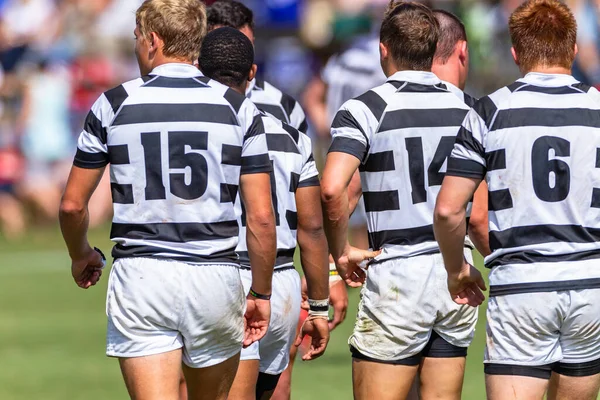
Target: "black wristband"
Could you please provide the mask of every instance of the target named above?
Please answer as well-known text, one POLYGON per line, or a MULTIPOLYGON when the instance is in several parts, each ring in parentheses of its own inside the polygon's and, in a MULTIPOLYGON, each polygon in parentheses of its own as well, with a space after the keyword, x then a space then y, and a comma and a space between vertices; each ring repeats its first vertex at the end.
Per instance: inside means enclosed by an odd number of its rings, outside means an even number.
POLYGON ((95 247, 93 249, 101 255, 103 261, 106 261, 106 258, 104 254, 99 248, 95 247))
POLYGON ((269 300, 271 299, 271 295, 268 295, 260 294, 256 292, 251 288, 249 293, 251 296, 261 300, 269 300))

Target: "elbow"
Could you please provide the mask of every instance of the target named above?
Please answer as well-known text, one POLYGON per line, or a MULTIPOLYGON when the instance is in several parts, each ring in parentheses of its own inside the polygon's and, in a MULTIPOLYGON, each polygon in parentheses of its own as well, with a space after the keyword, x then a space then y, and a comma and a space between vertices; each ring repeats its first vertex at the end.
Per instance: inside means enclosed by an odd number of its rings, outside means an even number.
POLYGON ((314 223, 306 224, 298 224, 298 241, 300 245, 305 244, 309 244, 316 241, 325 239, 324 227, 321 221, 315 221, 314 223))
POLYGON ((63 198, 60 205, 59 211, 59 215, 61 218, 80 215, 84 213, 86 207, 83 203, 71 200, 65 199, 63 198))
POLYGON ((460 218, 461 210, 457 208, 447 204, 439 203, 439 201, 436 205, 434 213, 434 224, 440 224, 447 223, 455 219, 460 218))
POLYGON ((337 200, 343 193, 345 188, 342 186, 333 182, 323 181, 321 185, 321 200, 323 204, 329 204, 337 200))
POLYGON ((272 208, 267 210, 262 210, 247 214, 246 220, 248 228, 252 230, 266 233, 271 231, 275 233, 275 218, 272 208))

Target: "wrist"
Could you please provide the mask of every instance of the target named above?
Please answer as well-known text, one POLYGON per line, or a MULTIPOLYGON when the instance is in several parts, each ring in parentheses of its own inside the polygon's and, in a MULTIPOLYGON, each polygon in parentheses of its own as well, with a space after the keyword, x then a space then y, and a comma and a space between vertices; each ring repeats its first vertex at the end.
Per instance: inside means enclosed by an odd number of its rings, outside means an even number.
POLYGON ((69 251, 69 255, 72 261, 78 261, 86 258, 91 252, 95 251, 90 245, 87 241, 85 243, 81 245, 82 246, 76 249, 70 250, 69 251))
POLYGON ((330 263, 329 266, 329 283, 330 285, 338 282, 342 280, 342 279, 337 270, 335 263, 330 263))
POLYGON ((329 299, 328 299, 318 300, 308 299, 309 307, 309 317, 316 317, 329 318, 329 299))
POLYGON ((269 294, 261 293, 256 291, 252 288, 251 287, 248 295, 256 299, 270 301, 271 297, 271 296, 270 292, 269 294))

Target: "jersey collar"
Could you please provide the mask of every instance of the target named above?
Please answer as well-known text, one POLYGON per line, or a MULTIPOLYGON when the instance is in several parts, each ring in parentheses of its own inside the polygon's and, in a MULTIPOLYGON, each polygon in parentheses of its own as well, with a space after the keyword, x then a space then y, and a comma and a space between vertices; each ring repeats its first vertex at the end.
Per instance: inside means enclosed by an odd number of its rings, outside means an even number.
POLYGON ((559 86, 568 86, 579 83, 574 77, 570 75, 560 74, 550 74, 531 72, 524 77, 517 81, 538 86, 548 86, 552 87, 559 86))
POLYGON ((264 83, 263 81, 256 78, 254 78, 247 86, 246 93, 247 97, 253 90, 264 90, 264 83))
POLYGON ((388 77, 387 81, 401 81, 421 84, 426 85, 436 85, 441 83, 440 79, 436 75, 431 72, 421 71, 411 71, 407 70, 405 71, 399 71, 388 77))
POLYGON ((190 64, 180 63, 167 63, 154 68, 150 74, 151 75, 156 75, 168 77, 182 78, 197 77, 202 75, 198 68, 190 64))

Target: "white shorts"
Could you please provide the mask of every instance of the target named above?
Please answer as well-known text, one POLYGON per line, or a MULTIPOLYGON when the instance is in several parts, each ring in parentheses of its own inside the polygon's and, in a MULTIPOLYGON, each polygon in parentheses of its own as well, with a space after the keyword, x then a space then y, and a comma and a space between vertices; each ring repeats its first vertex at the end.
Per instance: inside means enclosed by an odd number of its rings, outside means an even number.
POLYGON ((549 379, 551 371, 574 376, 586 376, 584 369, 591 374, 600 373, 600 289, 585 289, 565 291, 529 293, 497 296, 489 298, 487 314, 487 344, 485 353, 486 373, 505 375, 522 375, 549 379))
MULTIPOLYGON (((433 357, 461 357, 466 355, 466 349, 473 339, 477 317, 477 308, 458 305, 452 300, 447 287, 447 275, 441 254, 435 254, 389 260, 369 266, 366 282, 361 292, 361 298, 355 327, 349 341, 354 358, 388 363, 414 365, 419 363, 422 356, 433 357), (423 354, 424 349, 433 351, 444 343, 439 354, 423 354), (430 339, 437 341, 432 346, 430 339)), ((465 257, 472 263, 471 250, 465 249, 465 257)))
POLYGON ((106 305, 108 320, 107 345, 107 355, 117 357, 137 357, 157 354, 183 348, 183 362, 193 368, 204 368, 221 363, 240 352, 244 333, 244 321, 245 297, 237 266, 227 265, 196 265, 175 261, 146 258, 124 258, 115 261, 110 274, 106 305))
MULTIPOLYGON (((279 375, 286 369, 289 363, 289 355, 291 347, 295 340, 301 306, 301 284, 299 275, 293 268, 280 271, 275 270, 272 283, 271 312, 271 320, 266 336, 258 342, 242 350, 241 360, 260 360, 259 371, 270 375, 279 375)), ((241 269, 240 272, 245 292, 250 290, 252 279, 251 270, 241 269)))

